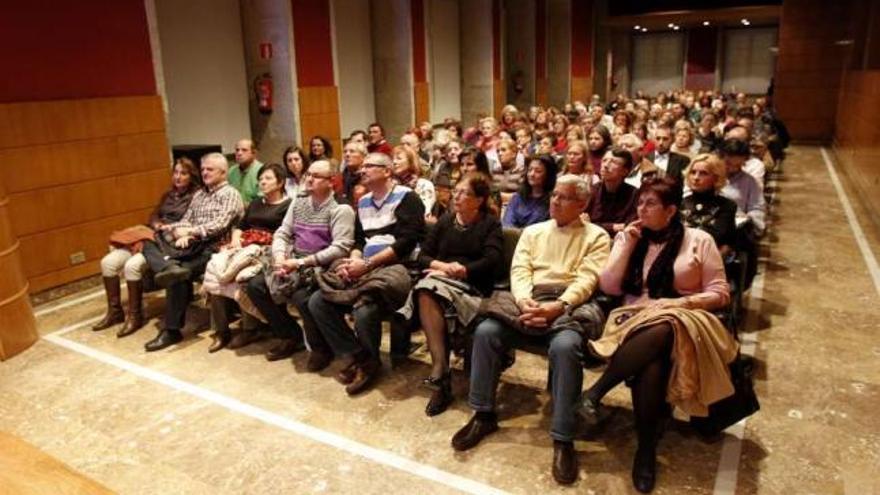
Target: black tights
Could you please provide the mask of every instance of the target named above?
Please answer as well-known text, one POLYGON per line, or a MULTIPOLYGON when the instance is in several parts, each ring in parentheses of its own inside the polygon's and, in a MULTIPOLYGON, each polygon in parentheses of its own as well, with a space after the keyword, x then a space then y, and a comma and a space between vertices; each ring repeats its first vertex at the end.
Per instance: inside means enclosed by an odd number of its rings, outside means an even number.
POLYGON ((665 400, 669 374, 671 367, 670 355, 672 348, 674 332, 672 327, 665 322, 638 330, 622 344, 612 358, 604 373, 590 389, 585 392, 586 396, 597 403, 614 387, 630 377, 634 377, 631 388, 633 406, 640 447, 653 448, 656 444, 660 420, 669 414, 669 407, 665 400))

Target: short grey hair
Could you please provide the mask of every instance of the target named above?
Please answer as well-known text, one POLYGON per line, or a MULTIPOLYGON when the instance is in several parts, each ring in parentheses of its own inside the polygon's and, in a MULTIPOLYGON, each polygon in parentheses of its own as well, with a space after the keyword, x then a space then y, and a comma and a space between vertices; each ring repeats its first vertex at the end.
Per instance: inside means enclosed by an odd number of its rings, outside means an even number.
POLYGON ((644 142, 636 134, 630 133, 626 133, 628 134, 624 134, 618 138, 618 143, 622 145, 626 141, 630 142, 632 146, 640 149, 644 146, 644 142))
POLYGON ((225 156, 218 152, 213 152, 202 156, 201 161, 201 165, 209 161, 221 166, 221 168, 228 172, 229 168, 229 164, 225 156))
POLYGON ((385 167, 390 169, 392 167, 392 163, 391 159, 387 154, 379 152, 368 153, 364 161, 365 163, 369 163, 385 167))
POLYGON ((343 146, 343 150, 348 147, 352 151, 361 155, 362 156, 366 156, 367 152, 367 148, 363 143, 354 141, 350 141, 343 146))
POLYGON ((588 202, 590 200, 591 192, 591 186, 586 179, 581 176, 572 174, 566 174, 559 177, 556 182, 556 187, 561 185, 568 186, 574 186, 575 188, 578 199, 588 202))

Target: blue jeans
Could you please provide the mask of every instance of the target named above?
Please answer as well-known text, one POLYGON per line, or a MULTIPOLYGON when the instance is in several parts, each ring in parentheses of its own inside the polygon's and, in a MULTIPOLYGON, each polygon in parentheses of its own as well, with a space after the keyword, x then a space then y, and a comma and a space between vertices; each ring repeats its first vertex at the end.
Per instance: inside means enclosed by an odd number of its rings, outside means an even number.
POLYGON ((472 354, 469 402, 472 409, 478 412, 490 412, 495 410, 496 393, 505 355, 510 348, 521 342, 541 342, 547 345, 551 375, 550 387, 553 403, 553 409, 550 436, 556 440, 569 442, 574 440, 576 425, 576 413, 583 380, 583 368, 582 335, 569 327, 555 328, 551 327, 551 333, 535 337, 523 335, 493 319, 486 319, 475 328, 472 354))

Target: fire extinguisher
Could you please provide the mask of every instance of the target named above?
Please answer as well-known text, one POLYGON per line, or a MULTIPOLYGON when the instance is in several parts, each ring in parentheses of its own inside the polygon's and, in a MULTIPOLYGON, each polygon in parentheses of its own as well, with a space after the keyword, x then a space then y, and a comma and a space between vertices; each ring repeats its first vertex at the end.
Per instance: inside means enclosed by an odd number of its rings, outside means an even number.
POLYGON ((261 114, 270 114, 273 110, 273 86, 271 74, 265 73, 254 80, 254 90, 258 109, 261 114))

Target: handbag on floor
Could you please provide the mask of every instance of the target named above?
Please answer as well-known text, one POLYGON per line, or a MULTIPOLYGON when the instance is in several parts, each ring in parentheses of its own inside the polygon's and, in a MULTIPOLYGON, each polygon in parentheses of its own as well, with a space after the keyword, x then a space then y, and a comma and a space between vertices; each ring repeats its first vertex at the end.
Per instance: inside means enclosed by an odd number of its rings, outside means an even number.
POLYGON ((740 355, 729 365, 731 378, 734 388, 734 394, 709 406, 709 415, 705 417, 691 417, 690 422, 696 431, 705 436, 713 436, 717 435, 730 426, 755 413, 761 408, 754 390, 752 375, 753 369, 751 360, 740 355))

